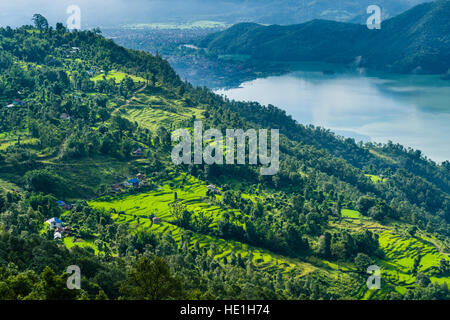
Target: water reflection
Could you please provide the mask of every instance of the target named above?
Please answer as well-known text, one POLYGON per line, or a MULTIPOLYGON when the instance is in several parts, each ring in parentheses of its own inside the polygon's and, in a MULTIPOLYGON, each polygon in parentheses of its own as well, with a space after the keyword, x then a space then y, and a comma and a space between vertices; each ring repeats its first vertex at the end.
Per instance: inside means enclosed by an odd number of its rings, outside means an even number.
POLYGON ((357 140, 383 142, 390 140, 403 144, 404 146, 422 150, 428 157, 438 162, 450 159, 450 83, 431 76, 368 75, 364 76, 353 74, 339 74, 332 76, 325 76, 321 72, 299 71, 288 75, 265 78, 243 83, 240 88, 215 91, 220 94, 224 94, 231 99, 246 101, 257 101, 264 105, 272 104, 284 109, 301 123, 312 124, 329 128, 341 135, 352 137, 357 140))

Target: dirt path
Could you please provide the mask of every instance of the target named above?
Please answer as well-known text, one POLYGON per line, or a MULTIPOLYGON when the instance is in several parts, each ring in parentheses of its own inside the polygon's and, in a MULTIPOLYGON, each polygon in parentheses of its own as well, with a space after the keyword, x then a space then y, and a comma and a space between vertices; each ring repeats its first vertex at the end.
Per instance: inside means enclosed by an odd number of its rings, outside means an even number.
POLYGON ((126 100, 126 103, 118 108, 119 109, 123 107, 129 106, 130 103, 133 98, 135 98, 135 96, 139 93, 143 91, 147 88, 147 84, 144 84, 142 87, 135 91, 130 99, 126 100))

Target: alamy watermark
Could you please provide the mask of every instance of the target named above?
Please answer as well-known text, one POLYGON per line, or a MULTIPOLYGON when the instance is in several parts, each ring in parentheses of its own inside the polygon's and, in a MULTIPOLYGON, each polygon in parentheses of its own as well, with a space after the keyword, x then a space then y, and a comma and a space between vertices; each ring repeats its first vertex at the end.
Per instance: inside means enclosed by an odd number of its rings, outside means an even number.
POLYGON ((67 25, 67 29, 72 30, 81 30, 81 10, 79 6, 75 5, 70 5, 69 7, 68 5, 66 12, 69 16, 66 23, 67 25))
MULTIPOLYGON (((268 167, 263 167, 259 170, 261 175, 274 175, 278 173, 279 167, 279 129, 270 129, 270 136, 271 140, 270 149, 270 157, 268 146, 268 129, 262 129, 258 130, 252 129, 245 131, 241 129, 226 129, 225 138, 221 131, 216 129, 208 129, 203 134, 203 125, 201 120, 194 123, 194 143, 193 141, 194 150, 193 163, 200 165, 204 162, 209 165, 216 164, 223 164, 232 165, 236 164, 235 151, 237 155, 237 164, 241 165, 246 163, 246 152, 247 146, 246 142, 248 137, 248 160, 249 164, 254 165, 260 164, 268 167), (224 159, 224 140, 225 142, 225 162, 224 159)), ((190 132, 186 129, 178 129, 172 133, 172 142, 177 142, 181 140, 172 150, 172 160, 176 165, 185 164, 192 164, 192 141, 190 132)))
POLYGON ((370 5, 367 9, 367 14, 371 14, 371 16, 367 19, 366 24, 369 30, 377 29, 381 29, 381 8, 377 5, 370 5))
POLYGON ((70 275, 67 279, 66 284, 68 289, 71 290, 77 289, 77 290, 81 289, 81 270, 79 266, 75 265, 69 265, 66 272, 70 275))
POLYGON ((381 287, 381 274, 380 267, 379 267, 375 265, 368 266, 367 273, 372 275, 367 279, 366 284, 368 289, 371 290, 379 290, 381 287))

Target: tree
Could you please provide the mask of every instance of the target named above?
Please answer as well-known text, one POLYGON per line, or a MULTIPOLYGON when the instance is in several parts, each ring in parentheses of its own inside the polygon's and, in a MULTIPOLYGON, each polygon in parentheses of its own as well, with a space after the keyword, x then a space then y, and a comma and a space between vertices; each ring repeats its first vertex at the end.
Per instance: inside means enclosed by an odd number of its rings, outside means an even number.
POLYGON ((450 265, 449 261, 443 258, 440 261, 439 265, 439 269, 442 274, 446 274, 450 269, 450 265))
POLYGON ((65 188, 64 181, 56 175, 48 170, 45 169, 41 170, 34 170, 30 171, 25 174, 25 181, 28 188, 32 190, 37 192, 52 193, 56 195, 63 195, 65 192, 65 188))
POLYGON ((125 131, 132 132, 135 128, 135 126, 127 119, 118 115, 114 115, 112 118, 112 123, 113 127, 119 131, 120 138, 121 136, 122 138, 124 130, 125 131))
POLYGON ((412 270, 412 274, 415 275, 416 275, 418 270, 420 266, 421 256, 419 255, 418 254, 414 260, 414 262, 412 270))
POLYGON ((129 272, 126 279, 125 283, 121 286, 120 291, 125 299, 138 300, 153 300, 176 299, 182 297, 182 289, 180 280, 172 276, 167 263, 162 258, 156 257, 151 259, 145 256, 141 256, 129 272))
POLYGON ((339 260, 343 260, 345 259, 347 255, 347 251, 345 245, 342 241, 336 241, 331 244, 331 253, 333 257, 339 260))
POLYGON ((426 287, 431 283, 431 279, 430 281, 429 277, 422 273, 419 273, 416 277, 416 283, 420 286, 422 287, 426 287))
POLYGON ((199 211, 194 217, 192 225, 196 232, 203 234, 207 234, 210 229, 210 224, 213 223, 214 219, 202 211, 199 211))
POLYGON ((44 268, 42 274, 41 272, 41 277, 43 281, 43 289, 45 296, 47 300, 73 300, 79 295, 79 290, 68 290, 66 280, 67 274, 63 276, 59 276, 48 266, 44 268))
POLYGON ((408 227, 407 231, 410 236, 413 237, 414 237, 418 229, 417 226, 412 226, 408 227))
POLYGON ((166 147, 170 145, 171 143, 171 137, 169 133, 166 128, 162 126, 158 126, 156 133, 156 135, 159 139, 161 145, 166 147))
POLYGON ((63 24, 64 23, 57 23, 56 26, 56 30, 58 33, 62 33, 66 32, 67 29, 66 28, 63 24))
POLYGON ((150 228, 149 226, 150 230, 153 225, 153 220, 156 216, 156 214, 152 212, 153 213, 150 213, 147 217, 150 221, 150 228))
POLYGON ((95 300, 109 300, 109 299, 105 292, 101 289, 100 289, 98 294, 96 295, 95 300))
POLYGON ((366 216, 369 214, 369 210, 374 206, 375 206, 377 202, 376 198, 368 196, 361 196, 358 200, 356 204, 357 210, 362 214, 366 216))
POLYGON ((181 227, 188 227, 190 223, 191 218, 191 214, 187 209, 185 205, 180 202, 175 202, 170 205, 170 213, 173 218, 174 219, 176 224, 181 227))
POLYGON ((32 19, 36 28, 40 30, 47 30, 49 27, 48 21, 45 17, 40 14, 34 14, 32 19))
POLYGON ((358 253, 354 260, 355 266, 359 272, 364 273, 366 272, 368 267, 373 264, 373 260, 367 255, 363 253, 358 253))

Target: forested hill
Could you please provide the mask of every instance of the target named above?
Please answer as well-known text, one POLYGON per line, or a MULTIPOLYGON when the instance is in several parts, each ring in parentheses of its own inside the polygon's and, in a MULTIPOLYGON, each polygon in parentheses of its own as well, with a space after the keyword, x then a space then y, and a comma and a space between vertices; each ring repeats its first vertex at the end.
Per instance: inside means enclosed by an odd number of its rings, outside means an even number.
MULTIPOLYGON (((52 29, 39 22, 36 27, 2 28, 0 34, 0 299, 119 299, 402 299, 449 298, 449 282, 450 162, 436 164, 417 151, 395 144, 356 144, 354 140, 338 137, 326 129, 298 124, 277 107, 228 101, 205 88, 195 88, 178 77, 167 62, 157 56, 125 49, 102 37, 100 30, 68 32, 61 23, 52 29), (280 172, 273 176, 259 176, 259 167, 250 165, 173 165, 171 132, 178 128, 192 128, 195 120, 203 120, 204 129, 257 128, 280 129, 280 172), (66 267, 74 264, 82 267, 82 291, 69 291, 65 286, 66 267), (383 290, 373 291, 366 288, 367 267, 373 264, 383 267, 383 290), (62 235, 44 222, 52 217, 62 220, 62 235), (139 282, 140 278, 164 281, 164 290, 149 287, 154 281, 139 282)), ((35 20, 42 22, 44 18, 36 15, 35 20)))
POLYGON ((370 30, 364 25, 352 24, 321 20, 315 20, 298 25, 284 26, 275 25, 265 26, 250 23, 238 24, 222 32, 209 35, 198 43, 200 47, 207 48, 209 53, 218 54, 245 54, 257 59, 270 60, 305 61, 323 61, 348 64, 354 64, 359 67, 368 67, 382 69, 395 72, 408 73, 413 72, 422 73, 445 74, 450 68, 450 0, 438 0, 437 1, 421 4, 397 16, 382 22, 381 30, 370 30))

